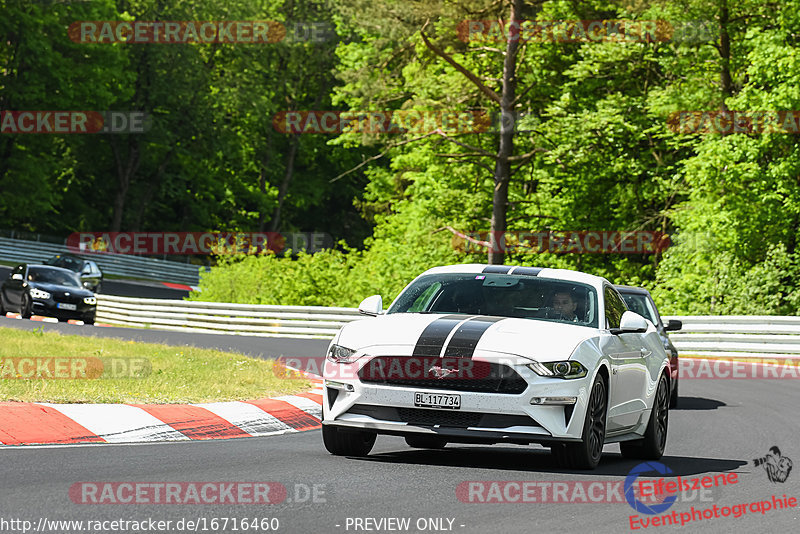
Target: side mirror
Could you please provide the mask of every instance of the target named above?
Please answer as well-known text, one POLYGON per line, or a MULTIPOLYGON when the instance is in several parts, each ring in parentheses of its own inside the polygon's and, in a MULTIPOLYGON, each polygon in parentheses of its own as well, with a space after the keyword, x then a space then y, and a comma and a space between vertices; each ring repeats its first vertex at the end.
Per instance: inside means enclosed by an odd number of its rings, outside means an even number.
POLYGON ((383 311, 383 307, 382 298, 380 295, 375 295, 368 297, 361 302, 358 309, 360 313, 365 315, 374 316, 380 315, 383 311))
POLYGON ((643 333, 647 331, 647 320, 640 315, 628 310, 622 315, 620 323, 620 328, 616 329, 611 329, 611 334, 632 333, 643 333))
POLYGON ((87 281, 86 280, 83 284, 84 288, 89 289, 90 289, 91 285, 91 283, 87 281))
POLYGON ((670 319, 664 329, 669 332, 670 331, 677 331, 682 329, 682 321, 673 319, 670 319))
POLYGON ((18 273, 16 273, 12 275, 11 279, 14 280, 23 280, 23 275, 18 273))

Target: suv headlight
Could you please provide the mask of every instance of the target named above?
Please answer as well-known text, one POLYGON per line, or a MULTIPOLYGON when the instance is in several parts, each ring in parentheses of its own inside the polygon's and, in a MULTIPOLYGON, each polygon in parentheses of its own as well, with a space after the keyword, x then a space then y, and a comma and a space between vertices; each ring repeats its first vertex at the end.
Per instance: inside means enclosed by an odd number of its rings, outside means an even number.
POLYGON ((96 297, 85 297, 83 300, 84 303, 88 305, 95 305, 97 302, 96 297))
POLYGON ((32 298, 37 299, 44 299, 46 300, 51 298, 51 294, 48 292, 35 288, 31 288, 30 290, 30 294, 32 298))
POLYGON ((576 379, 585 377, 589 371, 580 363, 576 361, 559 361, 555 362, 545 362, 547 363, 533 362, 526 366, 541 376, 566 379, 576 379))
POLYGON ((328 360, 337 363, 351 363, 356 360, 355 355, 356 351, 339 345, 333 344, 330 348, 326 356, 328 360))

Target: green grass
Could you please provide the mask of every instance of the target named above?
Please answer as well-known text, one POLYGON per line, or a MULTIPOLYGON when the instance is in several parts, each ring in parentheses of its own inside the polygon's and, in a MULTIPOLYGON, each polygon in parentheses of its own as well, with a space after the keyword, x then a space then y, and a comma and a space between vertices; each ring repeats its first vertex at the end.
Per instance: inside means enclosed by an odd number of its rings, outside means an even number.
POLYGON ((273 370, 273 361, 254 358, 239 354, 191 347, 178 347, 112 339, 66 335, 38 330, 32 332, 0 327, 0 401, 50 402, 57 403, 183 403, 246 400, 297 393, 308 389, 311 385, 306 379, 282 379, 279 366, 273 370), (19 366, 21 357, 32 358, 87 358, 80 363, 90 362, 86 375, 92 376, 93 365, 102 360, 109 370, 109 360, 131 362, 130 357, 145 365, 137 378, 80 378, 74 379, 30 378, 10 378, 10 364, 19 366))

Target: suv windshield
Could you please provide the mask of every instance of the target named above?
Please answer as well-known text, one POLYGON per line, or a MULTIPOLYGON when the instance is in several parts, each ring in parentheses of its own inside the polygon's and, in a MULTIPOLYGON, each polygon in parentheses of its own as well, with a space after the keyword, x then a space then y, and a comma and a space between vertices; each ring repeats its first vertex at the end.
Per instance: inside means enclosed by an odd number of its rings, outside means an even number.
POLYGON ((646 295, 635 293, 628 293, 620 292, 629 309, 651 321, 656 327, 659 323, 655 311, 646 295))
POLYGON ((30 267, 28 273, 28 281, 35 282, 48 283, 58 285, 74 287, 81 287, 80 282, 74 274, 60 270, 37 267, 30 267))
POLYGON ((75 272, 79 272, 82 270, 84 262, 81 260, 66 256, 58 256, 48 260, 47 264, 64 268, 66 268, 75 272))
POLYGON ((580 283, 532 277, 500 274, 437 274, 420 277, 406 288, 386 313, 453 313, 522 318, 577 324, 597 328, 597 299, 595 290, 591 286, 580 283))

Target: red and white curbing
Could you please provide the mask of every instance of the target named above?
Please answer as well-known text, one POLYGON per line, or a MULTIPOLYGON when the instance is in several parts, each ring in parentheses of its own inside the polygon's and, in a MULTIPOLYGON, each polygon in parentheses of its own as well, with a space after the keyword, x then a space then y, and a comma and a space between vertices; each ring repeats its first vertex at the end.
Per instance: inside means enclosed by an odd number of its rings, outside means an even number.
POLYGON ((0 403, 0 446, 47 444, 110 443, 131 443, 221 439, 275 435, 319 428, 322 408, 322 380, 316 378, 311 380, 315 387, 311 391, 295 395, 249 401, 221 402, 177 405, 159 404, 62 404, 6 402, 0 403))
POLYGON ((166 282, 162 282, 163 285, 169 288, 187 291, 200 291, 199 286, 194 286, 183 284, 174 283, 166 282))
MULTIPOLYGON (((57 318, 34 315, 30 317, 30 320, 44 322, 53 323, 57 323, 59 322, 57 318)), ((13 319, 22 319, 20 313, 6 312, 5 317, 13 319)), ((85 322, 81 320, 69 319, 66 323, 74 325, 85 326, 85 322)), ((109 327, 116 326, 108 323, 94 323, 94 326, 101 327, 109 327)))

